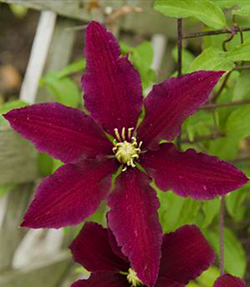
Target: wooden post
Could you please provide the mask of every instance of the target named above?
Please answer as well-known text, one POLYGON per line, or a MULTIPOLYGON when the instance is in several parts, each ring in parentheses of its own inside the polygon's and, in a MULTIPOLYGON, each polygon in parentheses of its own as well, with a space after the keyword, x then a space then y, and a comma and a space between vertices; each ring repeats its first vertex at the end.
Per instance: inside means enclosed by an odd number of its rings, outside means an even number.
POLYGON ((47 57, 50 45, 54 30, 56 19, 56 14, 51 11, 45 11, 41 13, 39 21, 38 26, 34 40, 28 65, 24 79, 21 89, 20 95, 20 99, 28 103, 34 103, 36 100, 36 96, 40 79, 42 75, 47 57))
POLYGON ((3 219, 2 225, 0 231, 0 244, 1 248, 0 253, 0 272, 11 268, 13 256, 17 247, 21 241, 26 232, 26 228, 18 228, 21 222, 20 221, 26 209, 31 198, 32 193, 34 185, 32 184, 21 184, 8 191, 7 198, 7 203, 5 215, 3 219))

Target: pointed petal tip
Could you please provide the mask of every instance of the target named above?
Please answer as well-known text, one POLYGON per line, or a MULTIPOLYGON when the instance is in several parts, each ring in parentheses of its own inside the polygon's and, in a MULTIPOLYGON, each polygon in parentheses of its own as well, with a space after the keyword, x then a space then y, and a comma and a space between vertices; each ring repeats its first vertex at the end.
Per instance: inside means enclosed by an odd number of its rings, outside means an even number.
POLYGON ((105 29, 103 25, 99 22, 94 20, 93 20, 89 22, 87 26, 86 30, 91 30, 92 29, 99 28, 103 29, 104 28, 105 29))
POLYGON ((114 128, 122 129, 123 127, 128 128, 135 126, 140 114, 143 99, 142 94, 142 90, 140 77, 138 73, 130 62, 127 57, 121 57, 121 50, 118 42, 112 33, 99 23, 95 22, 91 22, 86 29, 84 54, 86 55, 86 70, 82 77, 82 86, 84 93, 84 103, 86 108, 94 119, 110 134, 114 134, 114 128))
POLYGON ((99 161, 89 160, 91 161, 85 160, 75 164, 68 164, 61 167, 54 173, 43 180, 37 189, 34 200, 31 203, 21 225, 24 226, 34 228, 59 228, 78 224, 96 211, 101 201, 105 199, 109 191, 111 184, 111 174, 115 172, 117 168, 116 162, 112 160, 103 160, 99 161))
POLYGON ((23 227, 27 227, 25 223, 25 220, 23 220, 19 226, 20 228, 23 227))
POLYGON ((13 109, 4 114, 1 115, 4 117, 8 122, 9 120, 9 122, 11 126, 11 121, 14 120, 15 120, 15 116, 16 112, 17 112, 22 109, 24 108, 19 108, 17 109, 13 109))
POLYGON ((53 102, 55 103, 44 103, 36 104, 17 109, 11 110, 3 116, 7 119, 14 130, 33 143, 40 152, 45 152, 65 163, 73 162, 81 158, 93 158, 99 155, 110 153, 112 146, 111 142, 107 138, 104 132, 94 121, 91 117, 87 116, 79 110, 75 108, 68 107, 59 103, 53 102))
POLYGON ((233 276, 229 274, 225 274, 225 275, 220 276, 214 283, 213 287, 247 287, 246 283, 244 281, 237 277, 233 276))
POLYGON ((214 198, 217 196, 222 196, 239 188, 248 182, 248 179, 244 173, 229 163, 221 160, 219 158, 203 153, 198 153, 193 149, 189 149, 184 152, 179 152, 173 144, 162 144, 159 151, 149 152, 142 157, 142 165, 155 180, 157 186, 162 190, 172 190, 179 195, 185 197, 189 196, 197 200, 209 200, 214 198))
POLYGON ((40 226, 39 221, 35 220, 37 219, 29 218, 29 214, 28 216, 27 213, 26 213, 22 222, 19 227, 20 228, 24 228, 39 229, 43 228, 44 229, 50 228, 51 229, 58 229, 61 227, 47 226, 49 227, 44 226, 40 226))
POLYGON ((106 32, 107 31, 106 27, 102 26, 99 22, 92 20, 94 21, 90 21, 87 26, 86 29, 86 37, 87 37, 92 34, 98 31, 106 32))
POLYGON ((9 117, 9 113, 11 112, 7 112, 7 113, 1 115, 6 119, 7 121, 9 117))

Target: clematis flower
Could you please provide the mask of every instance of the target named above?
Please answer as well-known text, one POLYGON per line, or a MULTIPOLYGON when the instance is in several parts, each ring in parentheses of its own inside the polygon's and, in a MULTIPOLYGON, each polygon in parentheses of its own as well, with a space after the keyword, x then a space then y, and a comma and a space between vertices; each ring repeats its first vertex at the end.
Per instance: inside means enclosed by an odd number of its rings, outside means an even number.
POLYGON ((237 277, 233 276, 229 274, 225 274, 225 275, 220 276, 215 282, 213 286, 216 287, 247 287, 246 283, 244 281, 237 277))
POLYGON ((84 92, 84 104, 89 113, 85 114, 79 110, 56 103, 44 103, 10 111, 3 116, 9 121, 12 128, 34 143, 39 151, 46 152, 65 163, 53 174, 45 179, 38 188, 34 199, 30 205, 21 226, 36 228, 58 228, 79 223, 95 212, 102 200, 106 199, 110 208, 108 216, 110 226, 123 253, 128 257, 132 267, 142 281, 151 287, 156 281, 160 263, 162 236, 162 231, 158 220, 157 211, 159 204, 156 193, 149 185, 153 178, 157 186, 163 190, 171 189, 182 197, 190 196, 199 200, 210 199, 227 193, 238 188, 247 182, 247 177, 233 166, 216 158, 190 149, 185 152, 179 152, 171 142, 179 133, 182 122, 208 100, 209 95, 223 72, 200 71, 167 80, 155 86, 147 97, 143 100, 140 77, 126 56, 122 58, 119 46, 113 35, 97 22, 91 22, 86 30, 85 52, 87 63, 86 71, 82 79, 82 85, 84 92), (110 195, 111 175, 117 172, 121 165, 123 170, 116 179, 114 190, 110 195), (143 105, 145 109, 145 117, 141 124, 138 124, 143 105), (144 168, 144 172, 137 168, 139 164, 144 168), (169 141, 161 144, 162 140, 169 141))
MULTIPOLYGON (((189 281, 194 279, 200 275, 203 271, 207 269, 214 260, 214 253, 206 240, 200 231, 199 228, 193 225, 188 225, 181 227, 176 231, 163 236, 162 252, 162 256, 160 264, 160 269, 156 284, 149 284, 139 279, 135 271, 132 269, 128 258, 124 256, 119 248, 111 231, 95 223, 90 222, 85 224, 81 231, 75 240, 71 243, 70 247, 74 261, 80 264, 92 273, 88 280, 80 280, 74 283, 71 287, 129 287, 144 286, 171 287, 184 287, 189 281)), ((147 254, 147 249, 143 251, 147 254)))

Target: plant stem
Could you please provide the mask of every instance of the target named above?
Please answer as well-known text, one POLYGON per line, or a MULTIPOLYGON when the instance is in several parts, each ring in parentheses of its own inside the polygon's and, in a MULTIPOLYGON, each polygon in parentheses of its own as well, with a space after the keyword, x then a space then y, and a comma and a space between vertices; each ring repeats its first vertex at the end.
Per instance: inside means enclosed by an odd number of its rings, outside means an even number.
POLYGON ((218 98, 225 88, 229 78, 232 72, 231 70, 225 77, 223 82, 218 92, 211 98, 211 102, 214 103, 215 103, 218 98))
POLYGON ((180 19, 177 19, 178 38, 178 59, 177 68, 178 76, 181 76, 182 74, 182 41, 183 37, 182 28, 182 18, 178 18, 180 19))
POLYGON ((207 104, 199 108, 201 110, 207 110, 223 107, 227 107, 241 105, 250 104, 250 99, 245 99, 247 100, 242 100, 230 102, 218 104, 207 104))
MULTIPOLYGON (((182 75, 182 43, 183 39, 182 22, 182 18, 178 18, 177 21, 177 26, 178 44, 178 56, 177 67, 177 71, 178 77, 182 75)), ((176 143, 179 150, 181 150, 181 131, 180 129, 180 133, 178 137, 177 138, 176 143)))
POLYGON ((250 157, 248 155, 247 157, 243 157, 239 158, 236 159, 231 161, 231 163, 237 163, 246 161, 250 161, 250 157))
POLYGON ((234 70, 245 70, 250 69, 250 65, 246 65, 244 66, 237 66, 232 69, 234 70))
POLYGON ((220 248, 219 263, 220 275, 224 275, 224 223, 225 205, 225 197, 223 196, 221 197, 220 206, 220 211, 219 228, 219 238, 220 248))
POLYGON ((238 32, 250 31, 250 27, 237 27, 237 26, 230 29, 223 29, 211 31, 202 32, 198 32, 187 35, 182 37, 184 39, 195 38, 207 36, 211 36, 225 34, 237 33, 238 32))
POLYGON ((225 134, 221 133, 215 133, 217 134, 212 134, 210 135, 197 137, 192 140, 190 140, 187 138, 182 139, 181 142, 182 143, 195 143, 200 142, 206 140, 213 140, 218 138, 225 137, 225 134))

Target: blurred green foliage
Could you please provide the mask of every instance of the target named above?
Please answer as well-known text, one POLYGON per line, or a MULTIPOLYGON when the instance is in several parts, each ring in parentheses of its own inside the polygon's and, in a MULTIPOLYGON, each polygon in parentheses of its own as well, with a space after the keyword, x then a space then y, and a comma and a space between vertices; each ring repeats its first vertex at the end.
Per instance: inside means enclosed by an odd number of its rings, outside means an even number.
POLYGON ((174 1, 170 0, 156 0, 155 3, 154 8, 165 15, 170 17, 181 18, 194 17, 198 19, 208 26, 215 29, 225 28, 226 24, 226 20, 225 16, 220 7, 211 1, 205 0, 200 1, 188 0, 185 1, 179 0, 174 1))
MULTIPOLYGON (((247 174, 250 175, 250 166, 249 162, 250 152, 250 105, 243 105, 227 106, 209 110, 200 110, 194 115, 185 121, 182 130, 181 138, 183 142, 181 146, 183 150, 190 148, 215 155, 224 160, 232 161, 247 174), (196 141, 196 139, 217 134, 223 135, 211 140, 207 139, 196 141), (247 160, 235 160, 243 158, 247 160)), ((249 82, 250 70, 234 70, 235 66, 239 66, 246 62, 250 62, 250 33, 244 33, 244 43, 240 43, 240 36, 236 36, 226 45, 227 51, 223 50, 222 43, 228 38, 227 34, 206 37, 202 39, 200 55, 197 55, 187 48, 183 47, 183 74, 199 70, 223 70, 231 73, 223 90, 217 98, 216 103, 223 104, 235 101, 250 100, 250 87, 249 82)), ((219 251, 219 240, 218 227, 220 203, 219 198, 209 201, 196 201, 190 198, 183 198, 178 196, 170 191, 164 192, 157 190, 156 186, 151 184, 157 191, 161 205, 159 216, 164 232, 171 232, 185 224, 196 224, 200 227, 218 255, 219 251)), ((250 10, 249 0, 205 0, 201 1, 193 0, 156 0, 154 8, 168 17, 185 18, 191 17, 204 24, 203 31, 226 28, 229 24, 232 15, 243 16, 250 16, 250 10), (228 9, 226 18, 224 8, 228 9)), ((243 277, 246 271, 247 257, 241 242, 241 234, 250 235, 250 229, 242 223, 250 220, 250 213, 245 204, 250 201, 250 187, 247 185, 226 196, 226 223, 230 223, 225 230, 225 266, 226 272, 243 277)), ((82 107, 82 93, 80 87, 80 81, 74 81, 73 76, 78 72, 78 80, 85 67, 85 60, 79 60, 66 67, 61 71, 47 73, 41 80, 41 85, 47 88, 49 92, 53 94, 55 100, 71 107, 82 107)), ((127 55, 141 76, 144 93, 156 80, 156 74, 151 68, 153 57, 153 48, 151 42, 145 41, 136 46, 130 46, 121 42, 122 55, 127 55)), ((194 282, 190 283, 188 287, 210 287, 219 274, 219 270, 215 267, 211 267, 194 282)), ((42 176, 47 176, 62 165, 60 161, 52 159, 47 155, 41 154, 39 158, 40 171, 42 176)), ((107 209, 105 201, 95 214, 88 219, 104 224, 107 209)), ((0 105, 0 113, 4 113, 11 109, 26 106, 23 102, 17 100, 9 102, 0 105)), ((65 234, 69 236, 75 235, 79 230, 81 225, 74 228, 65 228, 65 234)), ((212 96, 216 95, 225 80, 225 74, 216 87, 212 96)), ((10 186, 0 186, 0 196, 4 195, 10 186)), ((177 46, 172 51, 173 58, 177 63, 177 46)), ((238 18, 239 23, 244 23, 245 19, 238 18)))

